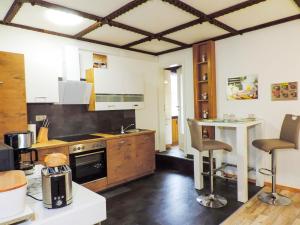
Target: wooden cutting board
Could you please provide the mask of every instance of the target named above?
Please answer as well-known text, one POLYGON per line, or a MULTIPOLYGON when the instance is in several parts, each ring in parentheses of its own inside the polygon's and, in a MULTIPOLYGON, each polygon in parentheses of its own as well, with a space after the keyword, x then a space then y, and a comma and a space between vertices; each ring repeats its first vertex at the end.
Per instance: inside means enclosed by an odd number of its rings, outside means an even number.
POLYGON ((27 184, 27 180, 24 172, 20 170, 14 170, 10 171, 0 172, 0 193, 3 192, 5 192, 19 188, 27 184))

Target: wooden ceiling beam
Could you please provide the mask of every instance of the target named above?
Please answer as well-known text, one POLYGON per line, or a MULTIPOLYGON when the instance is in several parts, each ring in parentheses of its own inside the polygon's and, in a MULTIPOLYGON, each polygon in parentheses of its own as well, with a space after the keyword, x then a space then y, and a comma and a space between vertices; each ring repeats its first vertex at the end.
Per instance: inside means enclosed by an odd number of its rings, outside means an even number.
POLYGON ((93 24, 92 25, 81 31, 75 35, 73 36, 76 38, 82 37, 91 32, 102 26, 101 22, 97 22, 93 24))
MULTIPOLYGON (((240 30, 239 29, 239 33, 243 34, 246 33, 273 26, 281 24, 300 19, 300 14, 296 14, 296 15, 291 16, 280 19, 273 21, 265 23, 250 27, 240 30)), ((233 33, 230 33, 226 34, 215 37, 205 40, 198 42, 196 42, 185 47, 179 47, 163 51, 157 53, 154 55, 160 55, 176 51, 185 49, 191 47, 195 44, 197 44, 205 42, 211 40, 216 41, 232 37, 238 35, 238 34, 233 33)))
POLYGON ((116 48, 132 51, 146 54, 151 55, 156 55, 155 53, 147 51, 137 49, 129 48, 114 44, 100 41, 88 39, 86 38, 76 38, 72 35, 65 34, 57 32, 47 30, 33 27, 28 26, 19 24, 9 23, 5 23, 2 21, 0 21, 0 25, 3 25, 15 27, 23 29, 37 32, 42 33, 58 36, 62 37, 67 38, 78 40, 91 43, 103 45, 116 48))
POLYGON ((6 23, 10 23, 16 15, 22 6, 23 4, 24 3, 18 0, 14 0, 13 4, 11 6, 8 11, 3 20, 5 24, 6 23))
POLYGON ((134 0, 126 4, 120 8, 111 13, 107 16, 105 18, 109 19, 107 20, 112 20, 126 13, 131 10, 148 1, 149 0, 134 0))
POLYGON ((214 18, 209 16, 197 9, 187 4, 182 1, 178 0, 161 0, 163 1, 173 5, 193 15, 198 17, 199 18, 204 20, 202 21, 207 21, 214 25, 219 27, 231 33, 237 33, 238 35, 238 31, 235 29, 221 22, 214 18))
POLYGON ((210 14, 208 16, 211 18, 215 18, 223 16, 227 14, 232 13, 236 11, 238 11, 245 8, 249 7, 262 2, 264 2, 267 0, 248 0, 226 8, 210 14))
POLYGON ((298 7, 300 7, 300 0, 294 0, 298 7))
POLYGON ((82 37, 87 34, 100 27, 101 25, 106 24, 111 24, 111 21, 121 15, 127 12, 144 3, 149 0, 134 0, 126 4, 120 8, 111 13, 107 16, 102 18, 101 21, 97 22, 89 27, 76 34, 75 37, 82 37))
POLYGON ((98 16, 88 13, 78 10, 77 10, 67 7, 53 3, 41 0, 20 0, 24 3, 30 3, 33 5, 37 5, 43 7, 48 8, 65 12, 80 16, 84 18, 97 21, 100 21, 104 18, 99 16, 98 16))

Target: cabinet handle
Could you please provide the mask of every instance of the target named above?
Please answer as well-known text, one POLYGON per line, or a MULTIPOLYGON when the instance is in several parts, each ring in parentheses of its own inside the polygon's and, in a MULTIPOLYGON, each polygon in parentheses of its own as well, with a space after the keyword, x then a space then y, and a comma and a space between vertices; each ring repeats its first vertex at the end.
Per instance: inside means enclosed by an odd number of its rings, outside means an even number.
POLYGON ((4 84, 4 82, 2 81, 0 81, 0 84, 4 84))
POLYGON ((119 141, 119 144, 125 144, 127 142, 125 141, 119 141))

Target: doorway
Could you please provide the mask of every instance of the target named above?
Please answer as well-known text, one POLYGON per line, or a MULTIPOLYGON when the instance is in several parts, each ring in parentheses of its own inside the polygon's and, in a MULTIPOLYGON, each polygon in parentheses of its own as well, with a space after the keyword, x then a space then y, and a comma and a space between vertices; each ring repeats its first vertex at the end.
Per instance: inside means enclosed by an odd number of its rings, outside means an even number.
POLYGON ((177 65, 178 66, 171 66, 165 69, 164 81, 165 97, 164 101, 165 121, 165 139, 166 149, 173 155, 184 156, 184 135, 183 108, 182 79, 181 66, 177 65))

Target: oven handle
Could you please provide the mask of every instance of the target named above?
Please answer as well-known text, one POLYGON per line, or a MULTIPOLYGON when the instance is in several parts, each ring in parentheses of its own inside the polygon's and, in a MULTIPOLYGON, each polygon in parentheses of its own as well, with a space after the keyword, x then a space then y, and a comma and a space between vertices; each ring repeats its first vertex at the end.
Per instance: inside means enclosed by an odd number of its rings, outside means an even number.
POLYGON ((75 156, 75 158, 80 158, 91 155, 100 154, 106 152, 104 150, 102 151, 100 151, 86 154, 75 156))

